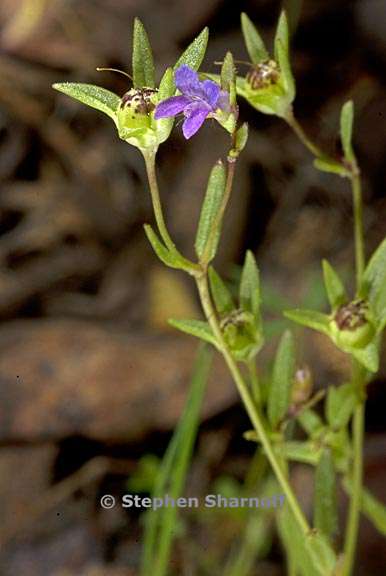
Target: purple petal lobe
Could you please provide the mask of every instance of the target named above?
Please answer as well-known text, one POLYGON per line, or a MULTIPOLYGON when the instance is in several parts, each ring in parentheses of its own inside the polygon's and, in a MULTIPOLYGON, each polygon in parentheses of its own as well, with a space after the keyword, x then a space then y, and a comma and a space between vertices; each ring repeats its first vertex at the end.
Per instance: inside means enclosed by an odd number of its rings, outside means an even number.
POLYGON ((182 127, 184 136, 187 139, 194 135, 200 128, 208 115, 211 111, 209 106, 202 102, 196 102, 191 104, 185 109, 184 113, 186 117, 182 127))
POLYGON ((188 97, 184 96, 173 96, 159 103, 156 108, 154 118, 157 120, 161 118, 169 117, 174 116, 180 113, 188 106, 191 101, 188 97))
POLYGON ((175 72, 175 79, 176 87, 184 94, 191 96, 197 95, 200 90, 200 84, 198 74, 192 69, 186 65, 181 65, 175 72))
POLYGON ((220 93, 220 86, 216 83, 211 80, 204 80, 201 84, 205 96, 205 100, 206 100, 213 110, 217 108, 217 103, 220 93))

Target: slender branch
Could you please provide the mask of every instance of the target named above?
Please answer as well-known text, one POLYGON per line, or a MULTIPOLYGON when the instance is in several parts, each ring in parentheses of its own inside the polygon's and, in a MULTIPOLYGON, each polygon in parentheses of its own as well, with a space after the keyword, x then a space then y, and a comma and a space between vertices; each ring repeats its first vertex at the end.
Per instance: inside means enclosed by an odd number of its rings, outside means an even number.
POLYGON ((364 243, 363 222, 362 192, 360 174, 356 171, 352 175, 351 179, 353 198, 354 224, 355 248, 356 273, 357 287, 359 291, 365 266, 364 243))
POLYGON ((155 217, 160 235, 168 248, 175 252, 176 248, 168 232, 164 218, 162 208, 156 174, 155 166, 156 150, 149 150, 145 149, 143 153, 149 185, 155 217))
POLYGON ((310 528, 283 470, 279 463, 264 427, 262 420, 251 395, 240 371, 228 348, 221 331, 217 317, 211 300, 206 273, 205 272, 200 276, 196 276, 196 282, 202 305, 205 315, 210 325, 217 340, 220 350, 231 373, 246 410, 260 440, 268 460, 286 497, 288 503, 300 528, 305 536, 310 533, 310 528))
POLYGON ((261 401, 261 397, 259 384, 256 366, 255 360, 251 359, 248 363, 248 369, 250 378, 252 394, 255 401, 257 405, 260 405, 261 401))
POLYGON ((285 119, 290 127, 291 127, 296 134, 300 140, 305 146, 315 157, 320 158, 326 158, 326 154, 316 145, 314 144, 306 134, 301 126, 293 114, 292 109, 288 114, 285 119))

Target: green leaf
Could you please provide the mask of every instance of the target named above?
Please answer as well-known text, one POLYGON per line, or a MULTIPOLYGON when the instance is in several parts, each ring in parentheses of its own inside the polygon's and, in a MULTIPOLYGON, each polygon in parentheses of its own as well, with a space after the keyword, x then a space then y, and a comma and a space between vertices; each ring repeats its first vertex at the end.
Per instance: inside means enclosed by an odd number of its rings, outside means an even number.
POLYGON ((333 386, 329 387, 325 406, 326 418, 330 426, 334 429, 338 429, 346 427, 349 421, 357 401, 357 397, 353 386, 350 382, 337 387, 333 386))
POLYGON ((134 21, 133 40, 132 62, 133 80, 133 84, 135 88, 140 88, 144 87, 155 88, 155 70, 152 52, 148 36, 142 23, 137 17, 134 21))
POLYGON ((256 28, 252 22, 246 14, 242 12, 241 17, 241 23, 244 39, 249 56, 253 64, 258 64, 263 61, 268 59, 269 55, 266 49, 263 41, 256 28))
POLYGON ((241 276, 239 291, 240 304, 243 309, 252 313, 258 319, 260 312, 260 305, 261 301, 260 290, 259 272, 254 255, 249 249, 246 254, 241 276))
POLYGON ((295 365, 295 347, 293 337, 291 331, 286 331, 282 337, 275 357, 273 369, 272 379, 269 391, 267 410, 269 420, 272 427, 276 428, 287 413, 288 408, 290 404, 291 392, 294 381, 295 365))
POLYGON ((170 325, 187 334, 192 335, 196 337, 217 347, 217 342, 215 337, 210 327, 207 322, 199 320, 193 319, 169 319, 168 322, 170 325))
POLYGON ((323 534, 311 532, 305 541, 306 548, 310 555, 314 567, 317 569, 320 576, 333 576, 337 561, 337 559, 334 551, 327 539, 323 534))
MULTIPOLYGON (((158 102, 165 100, 174 95, 175 91, 174 74, 172 68, 168 68, 165 72, 162 78, 159 86, 158 95, 158 102)), ((152 127, 157 131, 158 139, 160 143, 165 141, 169 136, 173 126, 174 120, 173 116, 168 118, 162 118, 156 121, 153 117, 152 123, 152 127)))
POLYGON ((230 292, 222 280, 213 267, 209 267, 209 278, 211 293, 217 311, 221 316, 230 312, 235 308, 233 300, 230 292))
POLYGON ((226 171, 222 162, 218 161, 212 169, 208 182, 205 198, 202 207, 196 236, 195 245, 196 252, 198 256, 202 261, 209 262, 214 258, 216 252, 220 234, 222 201, 224 196, 226 183, 226 171))
POLYGON ((230 94, 230 104, 235 106, 236 102, 236 88, 235 84, 236 78, 236 74, 234 62, 232 54, 228 51, 224 59, 221 70, 221 88, 230 94))
POLYGON ((353 103, 351 100, 346 102, 343 106, 341 111, 340 124, 340 132, 341 140, 345 158, 349 162, 353 162, 355 159, 355 157, 352 146, 352 138, 353 118, 354 114, 353 103))
POLYGON ((235 149, 238 155, 242 150, 243 150, 246 145, 248 138, 248 125, 245 121, 236 132, 235 137, 235 149))
MULTIPOLYGON (((361 493, 361 508, 366 517, 371 521, 380 533, 386 536, 386 506, 375 498, 364 486, 361 493)), ((343 482, 343 486, 350 496, 352 494, 352 480, 346 477, 343 482)))
POLYGON ((291 68, 289 56, 289 33, 286 13, 282 11, 279 19, 274 42, 275 59, 278 62, 281 73, 284 88, 289 97, 290 102, 292 102, 295 96, 295 84, 291 68))
POLYGON ((332 159, 328 158, 318 158, 313 161, 314 167, 320 170, 320 171, 339 175, 342 177, 348 177, 351 173, 343 166, 338 162, 332 159))
POLYGON ((297 420, 303 429, 311 438, 315 439, 319 437, 321 433, 324 429, 324 425, 322 420, 318 414, 314 410, 310 409, 306 409, 297 416, 297 420))
POLYGON ((296 309, 284 311, 284 316, 289 319, 299 324, 313 329, 323 333, 329 336, 329 316, 315 311, 310 310, 296 309))
POLYGON ((286 459, 292 461, 314 465, 318 463, 320 456, 321 448, 316 448, 315 443, 310 441, 303 442, 297 441, 288 441, 283 444, 277 446, 277 451, 286 459))
POLYGON ((108 115, 117 125, 116 113, 121 101, 119 96, 110 91, 98 86, 81 83, 57 83, 53 84, 53 88, 83 103, 108 115))
POLYGON ((186 49, 180 57, 174 67, 174 71, 183 64, 187 65, 194 70, 198 70, 205 56, 209 35, 209 31, 207 27, 202 30, 202 31, 193 41, 186 49))
POLYGON ((369 371, 375 373, 379 370, 379 358, 378 343, 375 341, 373 341, 364 348, 360 349, 354 347, 350 349, 350 354, 352 354, 358 361, 361 364, 369 371))
POLYGON ((368 297, 376 316, 378 319, 383 318, 386 312, 386 237, 374 252, 369 261, 363 276, 363 285, 361 289, 365 298, 368 297))
POLYGON ((185 259, 177 252, 174 253, 167 248, 160 240, 150 225, 146 224, 145 223, 144 228, 147 237, 154 251, 160 260, 166 265, 172 268, 183 270, 191 273, 192 269, 192 265, 189 261, 185 259))
POLYGON ((315 472, 314 514, 314 526, 324 534, 328 539, 332 539, 337 532, 338 528, 337 506, 336 487, 336 477, 332 455, 330 449, 325 449, 322 453, 315 472))
POLYGON ((327 294, 330 305, 333 310, 338 308, 347 301, 347 298, 343 284, 340 279, 336 272, 328 262, 327 260, 323 260, 322 264, 323 268, 324 281, 327 294))
MULTIPOLYGON (((200 420, 200 413, 212 360, 212 355, 206 347, 201 347, 195 361, 189 394, 183 413, 164 456, 159 474, 157 476, 152 498, 165 498, 166 493, 175 499, 182 496, 200 420)), ((163 576, 167 573, 172 543, 175 538, 178 508, 171 506, 167 506, 158 510, 149 510, 145 516, 145 529, 143 553, 141 567, 141 576, 163 576)))

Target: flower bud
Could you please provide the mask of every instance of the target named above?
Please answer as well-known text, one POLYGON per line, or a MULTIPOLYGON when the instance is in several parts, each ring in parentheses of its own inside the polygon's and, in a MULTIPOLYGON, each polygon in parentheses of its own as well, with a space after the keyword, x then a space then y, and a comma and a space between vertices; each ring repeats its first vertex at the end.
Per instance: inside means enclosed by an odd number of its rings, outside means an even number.
POLYGON ((363 348, 367 346, 375 336, 375 328, 371 318, 369 307, 367 302, 363 300, 354 300, 348 304, 341 306, 334 314, 330 324, 331 336, 337 345, 343 349, 358 348, 363 348))
POLYGON ((246 77, 246 81, 252 90, 259 90, 267 88, 272 85, 277 84, 280 78, 280 73, 278 65, 274 60, 270 59, 261 62, 251 67, 246 77))
POLYGON ((312 374, 308 366, 304 366, 304 367, 297 369, 295 373, 291 396, 291 405, 296 405, 302 404, 308 400, 311 395, 313 387, 313 379, 312 374))

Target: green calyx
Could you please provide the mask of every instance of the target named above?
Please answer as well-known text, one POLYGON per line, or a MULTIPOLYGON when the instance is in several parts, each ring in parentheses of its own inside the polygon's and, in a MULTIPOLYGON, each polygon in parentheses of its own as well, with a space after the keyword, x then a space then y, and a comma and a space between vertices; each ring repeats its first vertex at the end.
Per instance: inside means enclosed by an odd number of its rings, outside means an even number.
POLYGON ((241 309, 236 309, 223 316, 220 326, 226 342, 233 356, 239 361, 247 361, 253 358, 259 351, 263 343, 262 335, 256 329, 256 324, 255 319, 252 313, 244 311, 241 309))
POLYGON ((152 113, 155 108, 157 100, 157 90, 152 88, 145 87, 143 88, 133 88, 126 92, 121 99, 117 112, 117 125, 120 138, 137 147, 143 149, 156 146, 158 144, 157 131, 153 129, 152 122, 152 113))
POLYGON ((333 315, 330 321, 330 334, 335 344, 344 350, 352 348, 364 348, 373 340, 376 333, 376 330, 368 304, 365 300, 355 300, 347 304, 340 306, 333 315))

